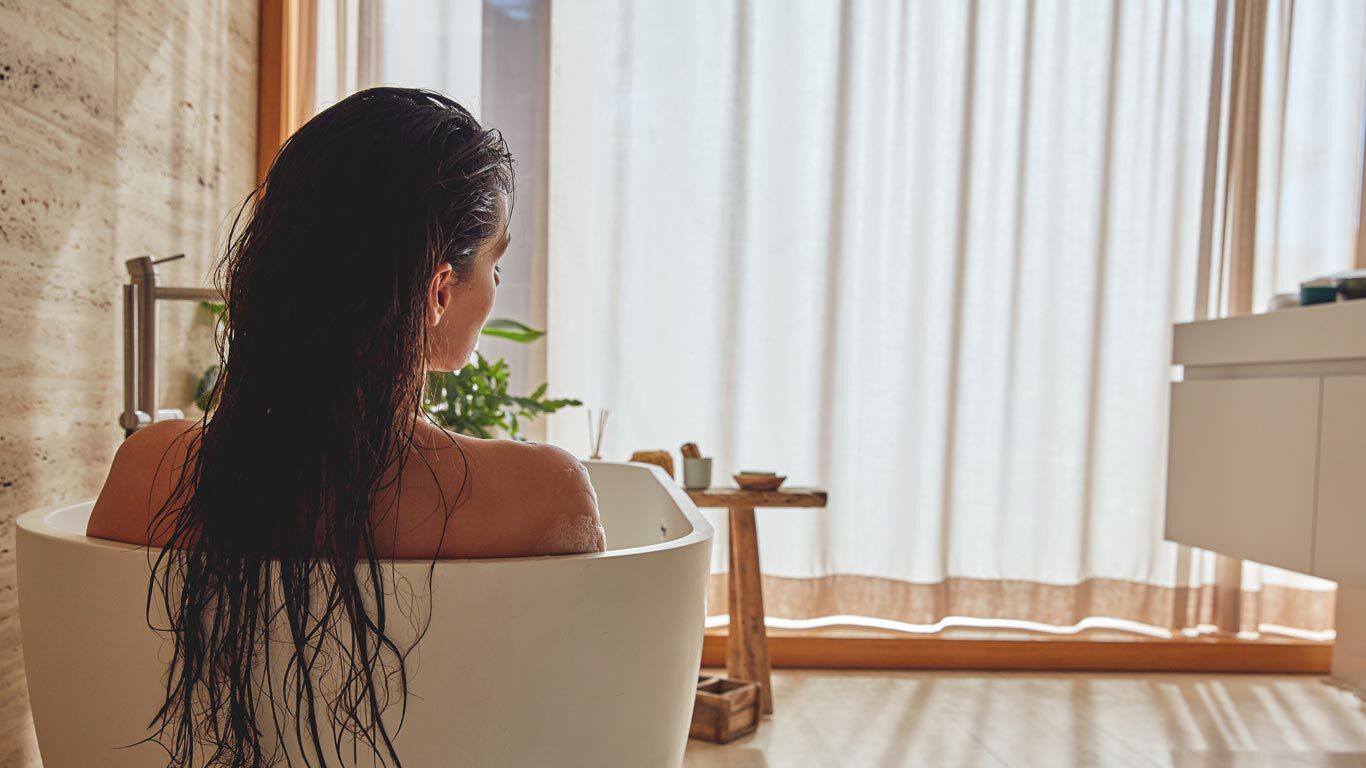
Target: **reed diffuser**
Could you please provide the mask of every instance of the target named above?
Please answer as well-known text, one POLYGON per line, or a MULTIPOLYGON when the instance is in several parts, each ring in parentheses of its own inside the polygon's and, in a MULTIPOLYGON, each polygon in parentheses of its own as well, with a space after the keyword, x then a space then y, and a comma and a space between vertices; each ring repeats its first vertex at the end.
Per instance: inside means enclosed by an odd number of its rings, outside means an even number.
POLYGON ((598 411, 587 409, 589 441, 590 445, 590 458, 596 461, 601 459, 601 446, 605 431, 605 427, 610 411, 604 408, 598 411))

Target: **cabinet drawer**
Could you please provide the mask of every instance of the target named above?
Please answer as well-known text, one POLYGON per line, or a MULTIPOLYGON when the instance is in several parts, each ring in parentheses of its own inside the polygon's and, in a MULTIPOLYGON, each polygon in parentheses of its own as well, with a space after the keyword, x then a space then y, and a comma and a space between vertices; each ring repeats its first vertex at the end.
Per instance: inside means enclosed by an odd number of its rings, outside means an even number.
POLYGON ((1314 566, 1315 575, 1366 588, 1366 436, 1366 376, 1332 376, 1324 379, 1322 416, 1319 457, 1319 477, 1314 566))
POLYGON ((1173 385, 1169 442, 1166 538, 1237 557, 1306 573, 1311 570, 1321 380, 1317 377, 1293 378, 1192 380, 1173 385))

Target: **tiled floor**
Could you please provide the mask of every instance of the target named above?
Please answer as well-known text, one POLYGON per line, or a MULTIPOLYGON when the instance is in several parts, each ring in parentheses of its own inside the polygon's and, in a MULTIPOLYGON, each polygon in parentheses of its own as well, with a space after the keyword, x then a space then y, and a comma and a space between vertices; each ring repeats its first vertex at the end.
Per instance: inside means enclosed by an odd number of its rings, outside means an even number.
POLYGON ((1176 768, 1366 766, 1366 716, 1356 698, 1312 677, 1232 675, 1024 674, 788 671, 773 674, 776 714, 763 723, 757 733, 723 746, 690 740, 684 763, 689 768, 720 766, 746 768, 802 766, 982 766, 986 767, 1169 766, 1176 768))

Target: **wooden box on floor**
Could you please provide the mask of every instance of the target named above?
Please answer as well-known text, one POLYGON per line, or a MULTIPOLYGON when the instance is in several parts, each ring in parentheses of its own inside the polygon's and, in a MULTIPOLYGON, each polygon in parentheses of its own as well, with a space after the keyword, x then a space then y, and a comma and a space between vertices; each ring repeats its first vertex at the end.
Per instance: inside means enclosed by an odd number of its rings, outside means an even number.
POLYGON ((761 716, 760 687, 757 683, 720 677, 703 676, 699 677, 689 737, 717 743, 725 743, 753 732, 757 729, 761 716))

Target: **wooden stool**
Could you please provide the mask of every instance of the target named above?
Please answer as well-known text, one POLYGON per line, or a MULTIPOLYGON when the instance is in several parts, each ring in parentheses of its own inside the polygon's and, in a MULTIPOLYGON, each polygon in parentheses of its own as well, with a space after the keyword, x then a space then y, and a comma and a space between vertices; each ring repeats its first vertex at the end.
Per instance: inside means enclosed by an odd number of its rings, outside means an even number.
POLYGON ((734 488, 713 488, 702 490, 689 490, 688 494, 698 507, 728 508, 730 541, 729 605, 730 621, 727 639, 727 677, 758 682, 761 686, 762 713, 773 714, 773 707, 755 516, 755 508, 796 507, 826 507, 827 495, 823 490, 804 488, 781 489, 774 491, 751 491, 734 488))

